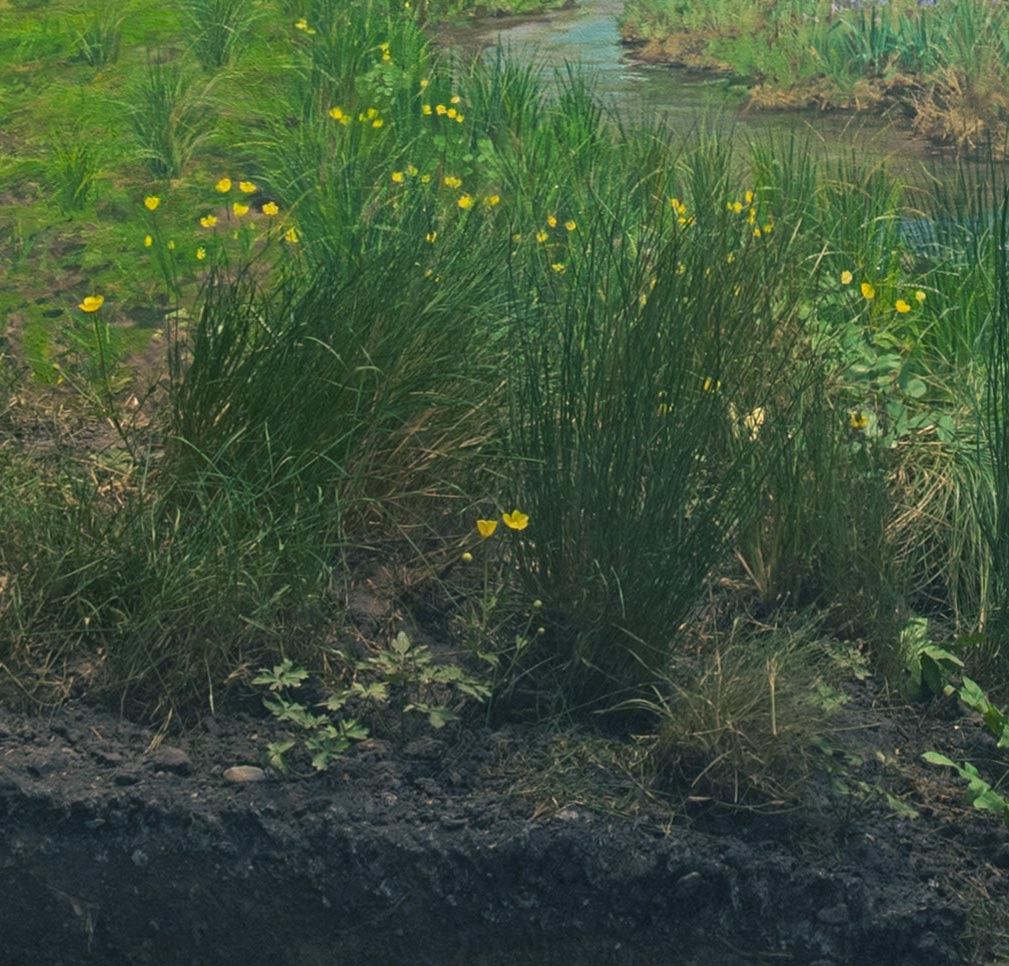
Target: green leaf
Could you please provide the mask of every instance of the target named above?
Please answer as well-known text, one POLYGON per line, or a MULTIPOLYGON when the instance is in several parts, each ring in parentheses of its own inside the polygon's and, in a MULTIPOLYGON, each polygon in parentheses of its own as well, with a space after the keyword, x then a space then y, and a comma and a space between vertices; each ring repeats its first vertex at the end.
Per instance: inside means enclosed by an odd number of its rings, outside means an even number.
POLYGON ((449 709, 444 707, 433 707, 428 710, 428 720, 431 726, 437 730, 443 728, 447 723, 458 720, 458 716, 449 709))
POLYGON ((267 760, 269 765, 276 770, 286 774, 288 770, 284 755, 288 751, 294 746, 295 742, 291 741, 269 743, 267 746, 267 760))
MULTIPOLYGON (((346 691, 342 691, 330 695, 323 704, 326 709, 332 712, 337 712, 343 709, 350 697, 350 692, 346 691)), ((353 686, 356 690, 360 686, 356 684, 353 686)))
POLYGON ((958 692, 960 699, 967 707, 983 715, 987 712, 989 705, 986 695, 979 685, 965 674, 958 692))
POLYGON ((959 766, 952 760, 946 756, 934 751, 930 751, 923 754, 922 758, 929 763, 942 766, 951 767, 960 772, 959 766))

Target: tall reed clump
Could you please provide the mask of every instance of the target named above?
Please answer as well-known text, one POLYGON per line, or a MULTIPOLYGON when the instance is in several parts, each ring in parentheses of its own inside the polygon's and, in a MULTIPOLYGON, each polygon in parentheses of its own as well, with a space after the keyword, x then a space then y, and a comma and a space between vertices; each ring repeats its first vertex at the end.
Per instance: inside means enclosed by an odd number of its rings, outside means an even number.
MULTIPOLYGON (((696 605, 713 568, 722 563, 739 531, 759 512, 760 482, 784 434, 770 431, 776 421, 790 422, 798 361, 793 358, 795 316, 789 298, 796 271, 789 259, 789 236, 756 197, 733 185, 731 162, 716 148, 701 149, 683 166, 680 194, 627 205, 625 187, 597 199, 596 214, 575 243, 562 273, 513 265, 514 305, 509 337, 517 358, 510 372, 514 493, 532 521, 520 549, 520 567, 550 621, 538 656, 560 671, 561 691, 574 703, 614 702, 636 695, 665 674, 684 619, 696 605)), ((533 247, 526 259, 543 262, 548 256, 533 247)))
MULTIPOLYGON (((278 508, 303 502, 306 494, 319 494, 329 508, 328 520, 318 528, 321 555, 339 538, 347 503, 361 513, 360 499, 401 500, 413 490, 440 488, 438 452, 449 465, 458 457, 457 443, 481 435, 476 417, 466 426, 460 418, 480 406, 494 384, 492 356, 498 345, 490 326, 498 301, 492 280, 503 255, 500 241, 485 238, 475 222, 443 241, 435 269, 423 267, 435 257, 422 231, 408 233, 388 224, 374 228, 379 247, 366 235, 352 262, 320 252, 271 290, 258 292, 248 280, 236 282, 218 278, 208 287, 200 318, 180 343, 174 361, 172 438, 167 459, 181 477, 204 466, 225 477, 255 482, 278 508)), ((301 244, 311 248, 313 238, 303 231, 301 244)))
POLYGON ((79 28, 75 31, 77 47, 80 58, 91 67, 100 68, 117 61, 120 53, 124 15, 121 8, 115 4, 98 3, 92 6, 79 28))
POLYGON ((83 210, 94 194, 101 167, 100 150, 82 129, 76 128, 54 133, 50 154, 49 175, 56 192, 57 201, 61 210, 67 214, 83 210))
POLYGON ((221 68, 232 62, 243 40, 264 12, 255 6, 242 0, 180 0, 180 9, 192 30, 191 47, 201 66, 206 70, 221 68))
POLYGON ((152 176, 157 179, 178 178, 199 145, 209 136, 211 117, 206 87, 198 87, 190 74, 179 64, 150 61, 145 76, 136 87, 127 108, 131 121, 140 158, 145 162, 152 176))

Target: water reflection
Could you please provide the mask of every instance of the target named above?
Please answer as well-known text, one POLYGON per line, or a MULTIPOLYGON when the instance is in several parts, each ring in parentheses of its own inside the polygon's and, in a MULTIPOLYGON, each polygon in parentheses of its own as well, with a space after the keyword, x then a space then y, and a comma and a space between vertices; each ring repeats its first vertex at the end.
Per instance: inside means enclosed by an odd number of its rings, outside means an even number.
POLYGON ((453 46, 471 54, 500 44, 510 58, 544 68, 548 73, 568 63, 588 72, 601 99, 626 121, 660 117, 677 130, 689 131, 701 121, 742 140, 797 135, 819 145, 818 154, 850 158, 854 150, 863 158, 886 160, 903 173, 916 175, 952 158, 951 154, 914 135, 906 128, 875 115, 841 112, 747 110, 745 89, 717 75, 638 63, 621 43, 617 23, 624 0, 582 0, 573 8, 520 19, 480 21, 448 31, 442 37, 453 46))

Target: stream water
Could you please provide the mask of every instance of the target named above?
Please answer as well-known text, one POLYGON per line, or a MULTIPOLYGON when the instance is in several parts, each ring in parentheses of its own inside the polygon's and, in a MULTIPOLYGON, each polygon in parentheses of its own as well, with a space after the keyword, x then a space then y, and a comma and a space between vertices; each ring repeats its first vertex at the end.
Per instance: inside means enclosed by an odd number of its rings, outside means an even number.
POLYGON ((795 135, 809 138, 819 155, 849 159, 855 152, 860 158, 887 161, 888 167, 912 175, 933 169, 948 155, 904 126, 874 115, 844 112, 747 110, 745 90, 721 75, 639 63, 621 43, 617 22, 624 0, 579 0, 575 7, 527 17, 478 21, 448 31, 446 38, 451 45, 468 53, 494 48, 500 43, 510 58, 541 67, 548 73, 567 64, 589 72, 602 100, 626 119, 659 116, 676 129, 687 132, 700 122, 744 140, 795 135))

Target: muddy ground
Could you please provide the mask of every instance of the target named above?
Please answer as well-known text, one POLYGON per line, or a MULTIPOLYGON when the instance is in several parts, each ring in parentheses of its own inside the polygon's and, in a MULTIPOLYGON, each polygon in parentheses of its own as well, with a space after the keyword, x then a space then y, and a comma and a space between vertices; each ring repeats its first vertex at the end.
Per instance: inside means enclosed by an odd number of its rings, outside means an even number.
POLYGON ((235 783, 232 766, 261 764, 262 749, 280 725, 251 713, 207 718, 199 728, 157 742, 154 732, 78 702, 42 718, 0 710, 0 965, 99 964, 499 964, 712 964, 773 963, 951 966, 983 955, 975 936, 998 930, 1006 905, 1009 835, 993 816, 963 807, 960 789, 940 771, 917 762, 926 745, 976 760, 992 751, 976 722, 947 708, 945 718, 913 708, 886 712, 858 732, 865 747, 850 795, 788 814, 764 816, 701 807, 684 822, 651 797, 621 815, 551 790, 549 759, 559 736, 528 725, 490 730, 480 723, 395 744, 369 739, 319 777, 286 778, 266 770, 262 781, 235 783))

